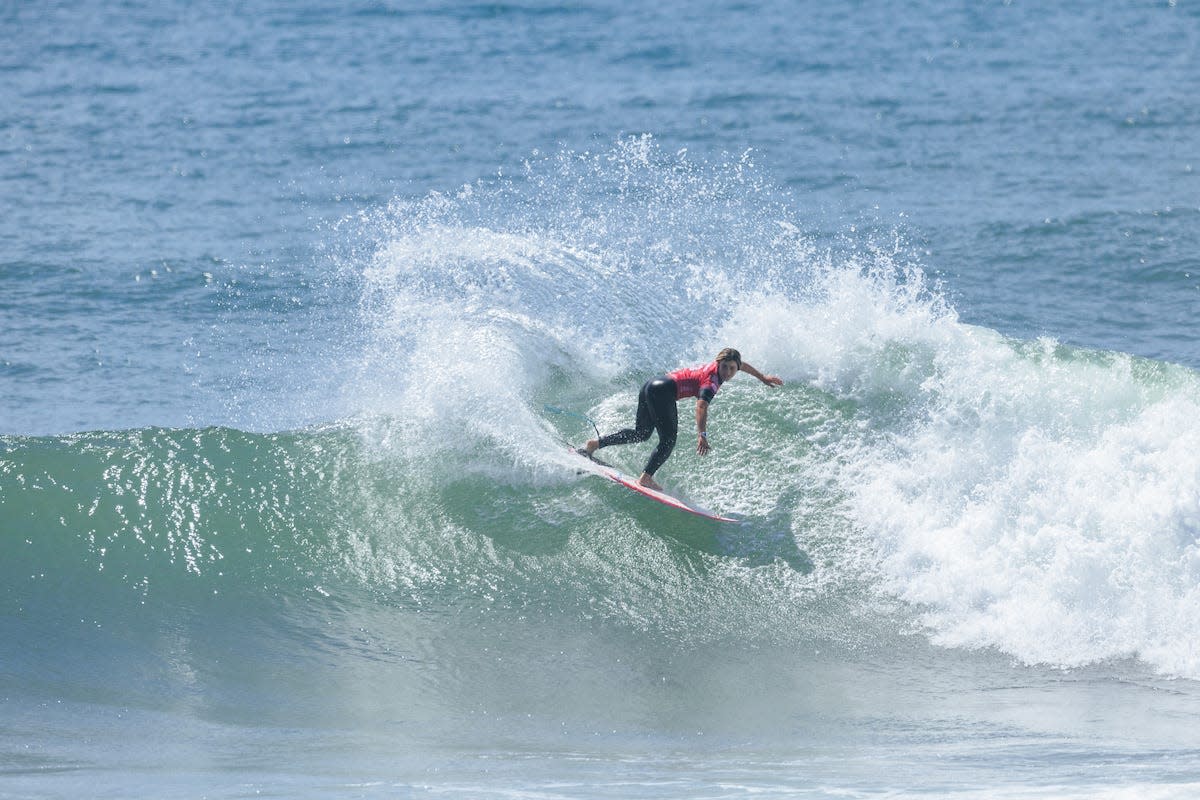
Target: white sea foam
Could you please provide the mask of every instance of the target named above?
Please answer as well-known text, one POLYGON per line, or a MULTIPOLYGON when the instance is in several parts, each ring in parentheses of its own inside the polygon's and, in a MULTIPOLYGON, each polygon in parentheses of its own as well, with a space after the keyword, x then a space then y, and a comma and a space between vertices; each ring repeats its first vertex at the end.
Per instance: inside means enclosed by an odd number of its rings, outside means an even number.
POLYGON ((1051 341, 1021 342, 963 323, 910 272, 904 280, 851 264, 829 272, 807 302, 761 300, 739 309, 726 329, 740 331, 747 348, 770 352, 798 376, 859 403, 862 420, 876 435, 845 443, 841 482, 853 521, 876 546, 883 590, 916 606, 933 640, 944 646, 999 649, 1027 662, 1071 666, 1136 656, 1167 675, 1200 677, 1200 425, 1200 380, 1189 370, 1119 355, 1073 350, 1051 341))

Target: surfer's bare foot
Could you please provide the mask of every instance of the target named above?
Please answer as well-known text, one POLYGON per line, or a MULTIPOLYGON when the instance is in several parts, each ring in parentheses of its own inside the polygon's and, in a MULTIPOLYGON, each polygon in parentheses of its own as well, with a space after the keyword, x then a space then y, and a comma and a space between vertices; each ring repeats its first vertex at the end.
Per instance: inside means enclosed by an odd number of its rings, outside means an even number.
POLYGON ((663 491, 663 489, 653 478, 653 477, 646 473, 642 473, 637 482, 641 486, 652 489, 656 491, 663 491))
POLYGON ((591 439, 586 442, 583 449, 586 456, 592 456, 599 447, 599 441, 596 439, 591 439))

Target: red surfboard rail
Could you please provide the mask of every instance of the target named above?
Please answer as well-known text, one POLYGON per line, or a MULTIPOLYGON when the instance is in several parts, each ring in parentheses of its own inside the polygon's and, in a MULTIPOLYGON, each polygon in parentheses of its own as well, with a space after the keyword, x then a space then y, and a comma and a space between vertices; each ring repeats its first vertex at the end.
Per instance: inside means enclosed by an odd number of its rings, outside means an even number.
POLYGON ((723 516, 689 504, 669 494, 643 486, 611 465, 587 455, 572 447, 569 451, 580 458, 585 468, 592 473, 601 475, 637 493, 670 507, 708 519, 721 522, 738 522, 739 520, 723 516))

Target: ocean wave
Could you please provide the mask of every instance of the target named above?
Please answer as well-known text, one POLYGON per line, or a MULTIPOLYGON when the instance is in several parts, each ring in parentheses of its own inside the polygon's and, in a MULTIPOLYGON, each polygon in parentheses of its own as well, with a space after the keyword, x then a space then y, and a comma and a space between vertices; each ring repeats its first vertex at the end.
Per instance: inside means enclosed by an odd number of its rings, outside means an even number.
POLYGON ((470 420, 469 447, 496 446, 522 471, 558 469, 538 401, 572 404, 607 427, 625 425, 640 380, 683 363, 702 361, 726 343, 739 346, 751 361, 788 379, 789 387, 773 395, 733 384, 713 408, 714 431, 729 436, 730 457, 695 463, 678 454, 667 469, 679 489, 727 511, 780 519, 802 553, 818 549, 812 530, 837 543, 838 555, 815 571, 836 583, 872 586, 877 596, 901 599, 933 641, 946 646, 997 649, 1027 662, 1071 666, 1136 656, 1168 674, 1200 675, 1200 664, 1186 643, 1200 626, 1196 594, 1198 490, 1189 421, 1195 417, 1196 375, 1188 369, 1120 354, 1070 348, 1048 338, 1022 342, 963 322, 898 233, 852 235, 842 243, 820 245, 755 177, 747 161, 697 166, 640 138, 602 157, 567 155, 533 167, 523 182, 390 209, 392 223, 365 272, 373 298, 370 323, 386 355, 398 330, 440 369, 452 364, 449 382, 401 381, 403 404, 433 410, 435 431, 455 419, 470 420), (611 199, 597 210, 579 203, 578 184, 611 199), (519 213, 497 210, 515 198, 519 213), (554 209, 534 220, 528 209, 554 209), (564 297, 577 314, 562 314, 564 297))
MULTIPOLYGON (((917 631, 939 646, 1000 651, 1022 661, 1071 667, 1133 656, 1166 674, 1200 678, 1200 661, 1190 643, 1200 628, 1196 375, 1188 369, 1120 354, 1072 349, 1051 340, 1018 341, 963 322, 898 235, 817 244, 744 157, 701 165, 636 138, 601 154, 561 154, 532 165, 522 178, 399 203, 347 222, 362 245, 347 249, 339 266, 360 286, 361 350, 346 354, 345 417, 325 426, 279 433, 157 429, 0 439, 0 507, 7 538, 3 575, 11 602, 60 616, 133 597, 153 608, 231 595, 275 611, 292 602, 350 601, 410 614, 541 616, 607 624, 671 641, 891 647, 917 631), (573 409, 611 430, 632 420, 640 381, 677 366, 704 361, 727 344, 788 384, 771 391, 742 376, 724 388, 709 417, 714 454, 702 461, 682 445, 660 475, 668 487, 708 507, 744 516, 743 525, 714 529, 574 470, 565 445, 592 434, 580 419, 546 413, 547 404, 573 409)), ((646 450, 633 447, 610 451, 621 466, 635 472, 646 450)))

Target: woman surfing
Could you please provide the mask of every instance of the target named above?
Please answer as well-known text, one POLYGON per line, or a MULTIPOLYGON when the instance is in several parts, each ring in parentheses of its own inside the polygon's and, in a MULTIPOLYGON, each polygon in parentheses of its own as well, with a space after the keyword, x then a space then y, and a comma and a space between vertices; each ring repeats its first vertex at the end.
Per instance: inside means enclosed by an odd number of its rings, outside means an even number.
POLYGON ((589 440, 578 452, 591 458, 597 449, 615 445, 647 441, 652 431, 658 431, 658 442, 637 482, 641 486, 662 492, 662 488, 654 479, 654 474, 670 456, 675 446, 678 432, 677 400, 696 396, 695 415, 698 438, 697 453, 703 457, 712 450, 707 437, 707 421, 708 407, 723 384, 734 377, 739 371, 748 373, 769 387, 782 386, 782 378, 763 374, 742 360, 738 349, 726 348, 719 352, 713 362, 699 367, 681 369, 649 380, 641 387, 634 427, 589 440))

